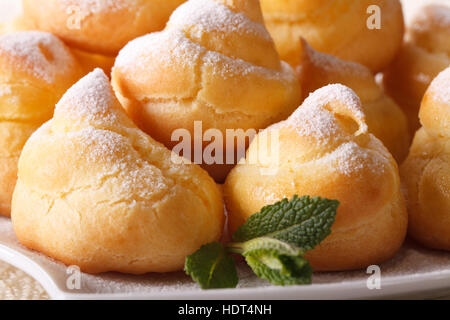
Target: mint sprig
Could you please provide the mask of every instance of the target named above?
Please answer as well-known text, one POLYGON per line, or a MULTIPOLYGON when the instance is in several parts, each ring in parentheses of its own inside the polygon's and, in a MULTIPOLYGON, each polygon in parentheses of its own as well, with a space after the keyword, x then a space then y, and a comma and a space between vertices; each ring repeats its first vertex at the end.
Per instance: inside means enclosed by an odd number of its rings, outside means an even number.
POLYGON ((227 252, 224 246, 221 243, 215 242, 203 246, 193 254, 187 257, 185 263, 185 267, 186 273, 192 277, 203 289, 220 288, 235 288, 238 282, 238 277, 234 260, 227 252))
POLYGON ((276 285, 289 285, 310 284, 313 271, 309 263, 304 257, 306 251, 311 250, 325 239, 331 232, 331 227, 334 223, 337 209, 339 205, 338 201, 316 197, 312 198, 308 196, 300 197, 296 195, 290 200, 286 199, 262 208, 260 212, 253 215, 233 235, 234 242, 225 245, 216 242, 205 245, 196 252, 186 258, 185 270, 203 289, 220 288, 235 288, 238 282, 238 278, 234 261, 230 254, 238 254, 243 256, 250 267, 258 277, 265 279, 276 285))
MULTIPOLYGON (((265 279, 276 285, 311 284, 312 269, 307 260, 303 258, 304 251, 301 249, 288 243, 276 239, 265 237, 255 238, 246 242, 242 243, 242 249, 241 254, 244 256, 247 263, 252 269, 258 277, 265 279)), ((233 244, 232 246, 234 253, 237 244, 233 244)))
POLYGON ((317 197, 311 198, 309 196, 299 197, 296 195, 290 200, 284 199, 274 204, 262 208, 260 212, 250 217, 245 224, 240 227, 233 235, 233 240, 241 242, 247 241, 257 237, 265 236, 270 237, 293 244, 305 250, 311 250, 328 236, 331 232, 331 227, 335 220, 336 211, 339 205, 338 200, 330 200, 317 197))

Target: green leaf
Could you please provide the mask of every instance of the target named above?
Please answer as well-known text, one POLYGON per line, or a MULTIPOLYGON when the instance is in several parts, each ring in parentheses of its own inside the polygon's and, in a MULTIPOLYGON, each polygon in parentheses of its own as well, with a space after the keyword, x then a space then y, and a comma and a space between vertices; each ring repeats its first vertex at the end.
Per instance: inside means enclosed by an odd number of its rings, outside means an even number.
POLYGON ((225 288, 233 288, 237 286, 238 281, 238 277, 234 259, 227 253, 223 245, 220 243, 215 242, 203 246, 197 251, 185 259, 185 272, 189 275, 200 285, 202 289, 225 288))
POLYGON ((302 257, 303 251, 299 248, 284 242, 271 238, 262 237, 251 240, 242 244, 243 254, 248 264, 257 276, 267 280, 276 285, 293 285, 310 284, 313 271, 307 260, 302 257))
POLYGON ((251 216, 245 224, 238 228, 233 237, 234 241, 243 242, 259 237, 270 237, 290 243, 306 251, 311 250, 328 236, 331 232, 331 227, 335 220, 336 213, 339 203, 337 200, 331 200, 318 197, 311 198, 310 196, 299 197, 295 194, 291 200, 285 199, 274 204, 262 208, 260 212, 251 216))

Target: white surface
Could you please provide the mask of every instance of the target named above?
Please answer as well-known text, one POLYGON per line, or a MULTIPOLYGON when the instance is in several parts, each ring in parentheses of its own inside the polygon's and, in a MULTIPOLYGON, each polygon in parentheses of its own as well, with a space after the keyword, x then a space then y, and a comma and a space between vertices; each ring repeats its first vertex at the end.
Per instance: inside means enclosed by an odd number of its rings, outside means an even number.
POLYGON ((263 280, 256 278, 244 264, 239 265, 240 282, 238 289, 213 290, 203 291, 183 273, 159 274, 149 274, 141 276, 135 276, 112 273, 97 275, 81 274, 81 290, 68 290, 66 284, 68 277, 66 266, 39 253, 28 250, 19 244, 14 234, 9 219, 0 218, 0 259, 5 261, 23 270, 39 281, 53 299, 341 299, 410 297, 415 298, 435 298, 450 294, 450 253, 427 250, 410 244, 406 246, 390 261, 381 265, 381 290, 368 290, 366 283, 369 275, 362 271, 326 273, 318 273, 313 276, 313 285, 307 286, 275 287, 263 280))
MULTIPOLYGON (((400 296, 404 298, 411 294, 415 297, 437 297, 445 295, 450 296, 450 254, 422 249, 409 246, 401 250, 396 258, 382 266, 382 290, 368 290, 365 284, 368 276, 363 272, 320 274, 314 275, 314 285, 305 287, 272 287, 253 277, 246 267, 240 267, 241 288, 232 290, 201 291, 185 276, 181 273, 169 275, 152 275, 137 277, 114 274, 98 276, 82 275, 82 289, 73 291, 67 290, 65 284, 67 276, 63 265, 20 246, 14 236, 9 221, 0 217, 0 258, 27 272, 41 283, 52 298, 60 299, 77 298, 152 298, 156 299, 169 298, 191 299, 198 298, 212 299, 217 298, 229 299, 288 298, 298 299, 329 298, 372 298, 400 296)), ((44 299, 48 297, 40 286, 23 272, 0 261, 0 299, 44 299)), ((435 3, 450 4, 450 0, 403 0, 406 20, 409 21, 412 15, 424 4, 435 3)), ((0 22, 4 21, 20 12, 20 0, 0 0, 0 22)))

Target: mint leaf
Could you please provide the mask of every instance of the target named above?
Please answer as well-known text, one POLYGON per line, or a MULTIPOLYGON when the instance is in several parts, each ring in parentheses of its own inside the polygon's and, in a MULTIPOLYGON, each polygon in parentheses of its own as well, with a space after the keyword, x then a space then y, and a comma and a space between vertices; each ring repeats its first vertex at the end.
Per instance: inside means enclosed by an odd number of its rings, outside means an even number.
POLYGON ((337 200, 331 200, 318 197, 311 198, 310 196, 299 197, 295 194, 291 200, 285 199, 274 204, 262 208, 260 212, 253 215, 233 234, 233 240, 239 242, 244 242, 259 237, 269 237, 290 243, 306 251, 311 250, 328 236, 331 232, 331 227, 335 220, 336 213, 339 203, 337 200))
POLYGON ((227 253, 224 246, 220 243, 215 242, 203 246, 196 252, 186 258, 185 263, 185 270, 186 274, 191 276, 193 280, 197 282, 200 285, 202 289, 225 288, 233 288, 237 286, 238 281, 238 277, 234 259, 227 253))
POLYGON ((304 252, 299 248, 276 239, 262 237, 251 240, 242 244, 243 255, 247 263, 258 277, 265 279, 276 285, 291 285, 310 284, 313 270, 310 266, 308 261, 302 257, 304 252))
POLYGON ((228 254, 233 253, 242 255, 257 276, 277 285, 289 285, 310 284, 313 271, 309 263, 303 256, 307 251, 312 249, 326 238, 331 232, 339 202, 317 197, 313 198, 306 196, 300 198, 295 195, 291 200, 285 199, 272 205, 262 208, 260 212, 250 217, 247 222, 234 233, 233 238, 236 242, 230 243, 225 246, 220 243, 211 243, 203 246, 196 252, 186 258, 185 270, 203 289, 236 287, 238 280, 237 273, 233 258, 228 254))

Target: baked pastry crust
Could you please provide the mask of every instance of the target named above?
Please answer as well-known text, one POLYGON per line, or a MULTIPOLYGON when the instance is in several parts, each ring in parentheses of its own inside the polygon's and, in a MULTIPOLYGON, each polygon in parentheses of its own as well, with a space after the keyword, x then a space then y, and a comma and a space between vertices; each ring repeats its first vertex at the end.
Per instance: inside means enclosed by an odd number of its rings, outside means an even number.
POLYGON ((10 216, 12 194, 16 181, 18 159, 23 146, 31 134, 42 124, 51 118, 55 104, 69 87, 78 80, 81 75, 80 67, 68 48, 56 37, 46 32, 29 31, 25 32, 18 32, 0 36, 0 215, 10 216))
POLYGON ((130 41, 142 35, 163 29, 172 11, 186 0, 95 0, 91 1, 81 0, 23 0, 23 15, 15 21, 15 27, 21 27, 30 30, 40 30, 50 32, 57 36, 72 48, 81 65, 82 65, 86 74, 97 67, 101 67, 109 75, 113 66, 115 58, 120 49, 130 41))
POLYGON ((78 49, 94 53, 113 56, 129 41, 139 36, 163 29, 172 11, 186 0, 96 0, 92 1, 80 0, 23 0, 24 19, 31 25, 39 30, 50 32, 56 35, 71 46, 78 49))
POLYGON ((412 237, 430 248, 450 250, 450 67, 443 71, 433 80, 424 97, 420 110, 420 119, 423 126, 417 131, 408 157, 401 167, 402 180, 406 188, 407 194, 409 217, 409 233, 412 237))
POLYGON ((423 96, 432 81, 439 73, 450 65, 450 7, 442 5, 429 5, 418 11, 407 30, 406 41, 395 59, 392 63, 384 72, 383 82, 385 90, 394 99, 407 115, 412 137, 421 126, 418 115, 423 96))
POLYGON ((361 100, 363 110, 369 130, 373 134, 386 146, 398 163, 402 163, 408 153, 411 139, 408 128, 407 118, 400 107, 388 96, 386 95, 376 82, 373 73, 367 68, 357 63, 342 60, 331 55, 319 52, 315 50, 303 39, 301 39, 300 64, 296 67, 296 71, 299 77, 305 99, 310 93, 328 84, 338 83, 349 87, 354 90, 361 100))
MULTIPOLYGON (((131 118, 137 123, 140 128, 171 149, 179 143, 172 141, 172 133, 176 130, 182 128, 189 130, 194 138, 194 121, 202 121, 203 130, 217 129, 226 137, 226 129, 261 129, 288 116, 301 102, 301 89, 293 70, 287 63, 281 62, 272 40, 264 25, 258 0, 191 0, 178 8, 173 14, 164 31, 139 38, 129 43, 119 54, 112 73, 112 84, 119 99, 131 118)), ((231 167, 219 164, 204 166, 217 181, 223 181, 231 167)), ((231 149, 224 148, 224 154, 231 149)))
POLYGON ((305 38, 315 50, 333 55, 345 60, 357 62, 366 66, 375 72, 380 71, 390 63, 395 56, 402 43, 404 29, 403 22, 403 15, 400 0, 287 0, 283 1, 275 0, 260 0, 267 27, 273 37, 282 60, 289 62, 293 66, 298 65, 301 50, 300 37, 305 38), (374 5, 379 6, 381 15, 381 29, 368 29, 367 22, 371 15, 367 12, 369 7, 374 5))
POLYGON ((261 132, 250 145, 246 158, 231 171, 224 186, 224 195, 229 217, 229 226, 232 232, 253 214, 265 206, 285 198, 291 198, 294 194, 326 197, 340 201, 335 224, 332 228, 332 233, 315 249, 307 253, 307 257, 315 270, 324 271, 356 269, 383 262, 393 256, 403 243, 407 226, 407 215, 405 202, 400 190, 400 179, 396 162, 379 140, 369 133, 359 99, 352 90, 341 85, 328 85, 311 94, 289 119, 268 128, 265 132, 265 136, 278 135, 279 144, 275 150, 269 150, 261 132))
POLYGON ((219 240, 222 233, 224 221, 222 196, 217 186, 204 170, 194 164, 182 163, 180 158, 137 128, 126 115, 113 93, 107 76, 98 68, 68 90, 56 107, 54 117, 33 134, 26 144, 19 161, 18 181, 14 192, 12 210, 12 220, 15 232, 21 243, 69 265, 78 265, 84 272, 94 273, 110 271, 138 274, 150 272, 167 272, 183 269, 185 257, 200 248, 203 244, 219 240))

